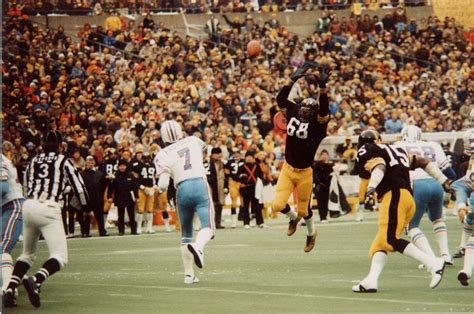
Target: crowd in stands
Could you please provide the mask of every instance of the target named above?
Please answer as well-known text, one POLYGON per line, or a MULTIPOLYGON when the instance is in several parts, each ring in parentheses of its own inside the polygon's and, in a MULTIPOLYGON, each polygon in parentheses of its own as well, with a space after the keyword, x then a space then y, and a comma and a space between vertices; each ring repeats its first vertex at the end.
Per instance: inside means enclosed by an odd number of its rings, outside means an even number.
MULTIPOLYGON (((288 0, 145 0, 131 0, 127 1, 121 0, 74 0, 70 1, 66 0, 18 0, 13 2, 7 1, 2 2, 4 12, 13 12, 20 10, 29 15, 61 14, 76 15, 100 15, 118 9, 125 13, 132 14, 137 14, 151 12, 155 13, 166 12, 184 12, 190 14, 196 13, 263 12, 300 11, 307 11, 319 9, 343 9, 347 8, 354 3, 360 3, 365 6, 378 7, 396 7, 401 2, 398 0, 288 0)), ((404 0, 405 6, 413 5, 414 6, 425 5, 426 0, 404 0)))
MULTIPOLYGON (((217 31, 218 42, 178 35, 150 17, 139 23, 123 20, 114 27, 113 21, 105 26, 90 27, 87 23, 78 35, 79 40, 66 34, 63 28, 44 29, 32 23, 25 14, 3 20, 3 49, 2 84, 4 153, 22 170, 28 160, 41 149, 43 135, 47 129, 58 129, 67 137, 66 151, 77 167, 83 167, 86 156, 92 154, 100 163, 113 147, 129 161, 137 144, 142 144, 146 151, 156 151, 162 144, 159 128, 163 120, 172 117, 182 124, 187 134, 197 135, 209 144, 209 151, 214 147, 220 147, 226 160, 233 150, 262 152, 260 159, 268 164, 276 177, 284 156, 284 136, 273 127, 272 119, 277 111, 275 98, 282 85, 287 82, 294 68, 308 61, 333 67, 333 77, 329 83, 331 120, 327 135, 356 135, 363 129, 373 127, 384 133, 397 133, 405 123, 417 123, 425 132, 462 130, 473 107, 474 71, 472 64, 472 44, 465 40, 454 18, 440 20, 434 16, 422 21, 408 20, 402 9, 382 17, 356 16, 341 19, 332 11, 327 11, 317 23, 317 30, 308 38, 298 38, 272 19, 259 26, 249 15, 245 21, 232 21, 217 31), (249 58, 244 48, 249 39, 258 39, 265 49, 257 58, 249 58)), ((306 88, 301 86, 303 97, 306 88)))

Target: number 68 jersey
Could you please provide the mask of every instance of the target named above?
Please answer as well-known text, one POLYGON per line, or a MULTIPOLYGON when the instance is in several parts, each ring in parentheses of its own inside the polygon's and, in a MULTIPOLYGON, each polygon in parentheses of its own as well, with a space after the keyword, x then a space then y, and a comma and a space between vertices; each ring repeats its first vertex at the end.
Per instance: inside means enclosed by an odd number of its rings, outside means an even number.
POLYGON ((379 197, 382 197, 387 191, 398 189, 407 189, 412 193, 409 174, 410 166, 410 162, 407 154, 403 147, 394 144, 390 145, 386 144, 367 143, 358 150, 356 162, 356 166, 359 171, 359 175, 364 178, 369 178, 372 171, 377 165, 383 165, 386 167, 385 174, 380 184, 377 186, 376 191, 379 197))
POLYGON ((158 175, 164 173, 168 173, 173 179, 176 187, 181 182, 187 179, 194 178, 206 178, 206 171, 203 164, 203 150, 205 147, 205 143, 194 135, 180 140, 166 147, 158 152, 154 160, 158 175))
MULTIPOLYGON (((300 121, 297 117, 297 105, 286 106, 287 112, 287 135, 285 153, 285 161, 294 168, 303 169, 310 167, 314 161, 314 157, 321 141, 326 137, 327 131, 327 125, 329 120, 329 116, 320 117, 317 111, 315 112, 313 117, 307 122, 300 121)), ((323 101, 326 101, 326 95, 321 95, 320 101, 322 106, 324 106, 323 101)))

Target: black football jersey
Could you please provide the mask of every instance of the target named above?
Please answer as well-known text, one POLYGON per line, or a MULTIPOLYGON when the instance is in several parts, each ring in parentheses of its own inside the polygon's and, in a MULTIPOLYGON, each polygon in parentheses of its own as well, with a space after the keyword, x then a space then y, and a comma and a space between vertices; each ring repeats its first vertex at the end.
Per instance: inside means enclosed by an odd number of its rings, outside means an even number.
POLYGON ((327 121, 322 122, 318 121, 318 115, 316 111, 313 117, 307 122, 300 121, 297 117, 297 106, 287 106, 287 135, 285 153, 286 162, 295 168, 302 169, 310 167, 312 165, 318 147, 322 140, 326 137, 327 121))
POLYGON ((383 179, 376 189, 378 196, 381 197, 388 191, 398 189, 408 189, 411 193, 410 175, 409 177, 410 164, 408 156, 406 152, 402 147, 395 145, 367 143, 358 150, 356 162, 356 167, 361 178, 370 178, 371 171, 378 165, 382 164, 386 166, 385 174, 383 179))
POLYGON ((238 161, 233 159, 229 159, 225 166, 229 172, 230 178, 235 181, 238 181, 238 171, 241 165, 242 166, 244 163, 243 159, 238 161))
POLYGON ((106 177, 108 177, 112 175, 115 175, 118 168, 118 160, 116 159, 105 159, 102 163, 100 167, 101 172, 105 174, 106 177))
POLYGON ((135 168, 134 172, 138 173, 138 183, 139 185, 143 185, 146 187, 151 187, 155 185, 156 181, 156 169, 154 164, 152 163, 139 163, 139 165, 135 168))

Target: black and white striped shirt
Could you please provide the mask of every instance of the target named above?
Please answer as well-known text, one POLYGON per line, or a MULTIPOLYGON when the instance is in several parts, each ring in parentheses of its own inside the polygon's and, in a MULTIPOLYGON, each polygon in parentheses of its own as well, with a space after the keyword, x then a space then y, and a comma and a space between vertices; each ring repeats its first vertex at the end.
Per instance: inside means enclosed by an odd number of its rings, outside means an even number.
POLYGON ((57 202, 63 198, 63 191, 67 183, 72 187, 74 192, 82 205, 87 205, 88 197, 84 183, 79 173, 71 163, 64 155, 52 152, 50 153, 43 153, 36 156, 31 160, 25 172, 25 194, 29 199, 49 200, 57 202))

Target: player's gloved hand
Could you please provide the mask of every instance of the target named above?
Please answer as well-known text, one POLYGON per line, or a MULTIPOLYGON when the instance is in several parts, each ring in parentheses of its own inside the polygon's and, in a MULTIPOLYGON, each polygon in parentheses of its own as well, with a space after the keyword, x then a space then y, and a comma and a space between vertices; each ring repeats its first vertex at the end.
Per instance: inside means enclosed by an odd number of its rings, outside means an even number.
POLYGON ((310 68, 309 65, 305 64, 303 66, 299 68, 292 74, 290 78, 292 82, 295 82, 302 77, 305 76, 306 71, 310 68))
POLYGON ((470 212, 469 208, 466 206, 461 206, 458 210, 458 216, 460 220, 461 223, 465 223, 465 219, 466 217, 470 212))
POLYGON ((369 189, 366 193, 365 195, 364 208, 370 210, 374 210, 375 206, 375 189, 369 189))
POLYGON ((139 188, 141 190, 145 190, 145 186, 144 185, 140 185, 139 188))
POLYGON ((64 192, 66 194, 68 194, 72 191, 71 186, 70 187, 69 185, 65 187, 64 192))
POLYGON ((322 67, 320 71, 320 74, 317 80, 318 80, 318 84, 320 88, 325 88, 328 81, 330 77, 331 73, 331 71, 329 67, 322 67))
POLYGON ((453 180, 447 179, 443 184, 443 189, 444 189, 446 193, 450 193, 453 192, 451 188, 452 187, 450 187, 453 182, 453 180))
POLYGON ((224 188, 224 193, 226 196, 229 192, 229 189, 228 188, 224 188))

